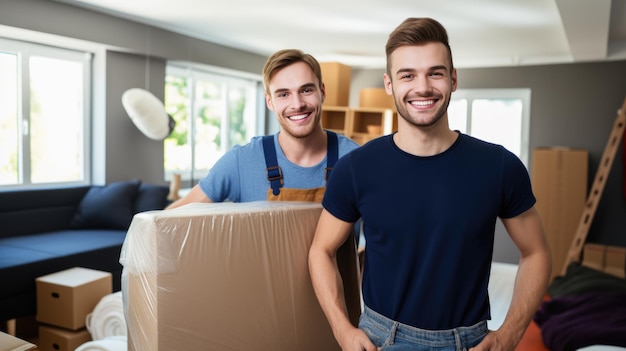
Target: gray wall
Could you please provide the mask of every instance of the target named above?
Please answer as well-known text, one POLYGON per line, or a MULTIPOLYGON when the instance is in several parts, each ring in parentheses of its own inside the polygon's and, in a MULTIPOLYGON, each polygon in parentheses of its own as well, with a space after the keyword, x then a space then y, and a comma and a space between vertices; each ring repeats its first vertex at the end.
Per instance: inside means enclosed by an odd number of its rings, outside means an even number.
MULTIPOLYGON (((148 182, 163 183, 163 144, 147 139, 135 128, 123 110, 120 99, 122 92, 131 87, 146 87, 146 65, 150 68, 150 90, 158 97, 163 98, 163 79, 166 60, 185 60, 260 74, 265 57, 183 36, 140 24, 51 1, 35 0, 0 0, 0 24, 96 42, 108 45, 102 76, 96 75, 94 94, 94 116, 103 115, 102 124, 94 123, 94 136, 104 138, 105 150, 94 150, 96 169, 99 163, 104 173, 103 183, 130 178, 138 178, 148 182), (146 55, 154 56, 147 64, 146 55)), ((587 149, 590 153, 589 183, 592 182, 619 107, 626 96, 626 61, 617 62, 459 70, 459 88, 532 88, 530 146, 567 146, 587 149)), ((624 171, 621 147, 617 155, 591 228, 588 241, 626 246, 626 205, 623 188, 624 171)), ((353 69, 350 106, 358 106, 358 90, 369 87, 382 87, 383 70, 365 70, 353 69)), ((519 256, 500 225, 496 239, 495 261, 515 262, 519 256)))

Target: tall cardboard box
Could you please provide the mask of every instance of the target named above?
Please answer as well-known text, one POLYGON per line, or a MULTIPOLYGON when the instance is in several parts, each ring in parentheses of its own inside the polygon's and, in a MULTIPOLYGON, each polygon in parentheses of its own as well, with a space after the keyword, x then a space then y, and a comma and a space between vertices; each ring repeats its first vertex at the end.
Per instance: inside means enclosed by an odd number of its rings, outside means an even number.
POLYGON ((553 260, 551 279, 560 274, 572 241, 575 235, 587 197, 588 177, 588 150, 558 147, 543 147, 535 149, 533 156, 532 173, 532 182, 533 190, 537 199, 536 207, 541 217, 549 246, 552 252, 553 260))
POLYGON ((85 327, 87 314, 91 313, 102 297, 112 293, 112 273, 80 267, 75 267, 66 270, 40 277, 36 279, 37 299, 37 321, 71 330, 77 330, 85 327))
MULTIPOLYGON (((124 266, 122 289, 127 304, 128 350, 245 350, 300 351, 339 350, 329 325, 314 294, 308 268, 308 252, 322 208, 320 204, 292 202, 253 202, 241 203, 190 204, 176 209, 141 213, 134 217, 122 249, 121 261, 124 266)), ((353 324, 357 323, 360 313, 360 300, 355 239, 351 237, 338 253, 338 263, 342 275, 348 310, 353 324)))
POLYGON ((322 77, 325 88, 326 96, 324 103, 325 106, 349 106, 351 78, 351 67, 337 62, 321 62, 320 64, 322 73, 322 77))

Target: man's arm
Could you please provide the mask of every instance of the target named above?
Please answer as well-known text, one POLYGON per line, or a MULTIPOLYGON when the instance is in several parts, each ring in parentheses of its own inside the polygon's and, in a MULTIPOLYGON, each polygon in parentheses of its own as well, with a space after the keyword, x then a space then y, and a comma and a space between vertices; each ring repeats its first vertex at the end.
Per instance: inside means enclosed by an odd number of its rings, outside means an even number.
POLYGON ((337 264, 336 257, 337 251, 354 229, 354 223, 345 222, 338 219, 324 209, 319 220, 315 235, 309 253, 309 268, 314 289, 320 305, 328 320, 337 341, 343 350, 377 350, 365 333, 352 325, 348 316, 342 281, 337 264))
POLYGON ((520 261, 518 267, 511 304, 502 326, 496 331, 489 334, 482 343, 469 351, 490 350, 514 350, 524 334, 533 316, 537 310, 547 290, 551 269, 551 256, 539 214, 534 207, 516 217, 502 220, 509 235, 520 251, 520 261))
POLYGON ((171 204, 165 208, 166 210, 175 208, 191 203, 196 203, 201 202, 206 203, 210 203, 212 202, 201 189, 199 185, 195 185, 185 196, 175 201, 171 204))

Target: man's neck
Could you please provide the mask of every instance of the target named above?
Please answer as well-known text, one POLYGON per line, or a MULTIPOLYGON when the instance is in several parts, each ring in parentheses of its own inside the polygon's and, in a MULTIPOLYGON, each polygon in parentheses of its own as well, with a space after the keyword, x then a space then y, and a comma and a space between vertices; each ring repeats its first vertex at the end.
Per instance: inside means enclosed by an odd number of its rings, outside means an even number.
POLYGON ((394 143, 402 150, 413 155, 426 157, 439 154, 451 147, 458 137, 458 133, 449 129, 447 123, 439 123, 436 125, 428 127, 417 127, 410 124, 400 118, 398 131, 394 136, 394 143))
POLYGON ((300 138, 294 137, 283 131, 278 134, 278 139, 279 145, 288 160, 293 163, 303 167, 310 167, 318 164, 323 160, 326 155, 327 149, 327 136, 325 131, 320 128, 306 137, 300 138))

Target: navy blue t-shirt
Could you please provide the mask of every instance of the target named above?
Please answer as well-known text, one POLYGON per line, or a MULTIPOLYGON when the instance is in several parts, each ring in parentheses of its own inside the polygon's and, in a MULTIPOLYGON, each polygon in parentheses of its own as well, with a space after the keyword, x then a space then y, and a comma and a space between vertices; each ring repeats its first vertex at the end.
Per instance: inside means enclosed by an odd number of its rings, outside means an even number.
POLYGON ((495 228, 497 217, 508 218, 516 216, 531 208, 535 202, 527 170, 520 160, 505 148, 459 133, 459 137, 449 149, 435 156, 425 157, 414 156, 399 149, 390 135, 373 140, 340 159, 334 168, 328 183, 323 205, 326 210, 343 221, 353 222, 362 217, 366 242, 363 293, 364 303, 373 310, 396 321, 423 329, 438 330, 472 325, 489 318, 488 284, 495 228))

